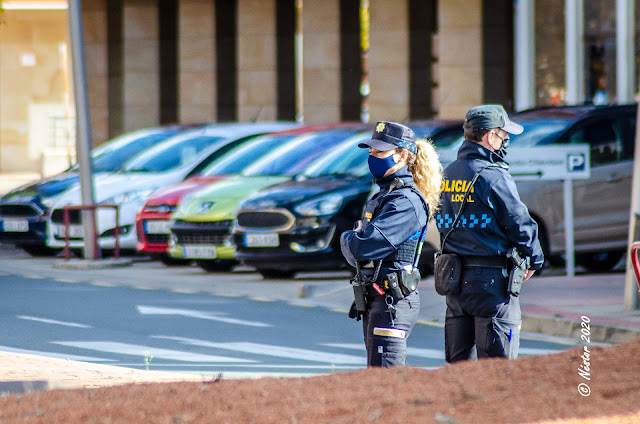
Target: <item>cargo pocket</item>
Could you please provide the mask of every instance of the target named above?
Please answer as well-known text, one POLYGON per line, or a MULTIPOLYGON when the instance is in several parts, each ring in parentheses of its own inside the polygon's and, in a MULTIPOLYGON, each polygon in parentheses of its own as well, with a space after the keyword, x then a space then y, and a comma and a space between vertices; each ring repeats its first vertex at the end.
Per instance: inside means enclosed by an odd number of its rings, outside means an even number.
POLYGON ((506 357, 510 359, 516 359, 518 355, 519 345, 519 340, 521 321, 511 320, 496 317, 492 317, 493 334, 489 336, 491 340, 489 344, 491 352, 491 356, 502 357, 506 357))

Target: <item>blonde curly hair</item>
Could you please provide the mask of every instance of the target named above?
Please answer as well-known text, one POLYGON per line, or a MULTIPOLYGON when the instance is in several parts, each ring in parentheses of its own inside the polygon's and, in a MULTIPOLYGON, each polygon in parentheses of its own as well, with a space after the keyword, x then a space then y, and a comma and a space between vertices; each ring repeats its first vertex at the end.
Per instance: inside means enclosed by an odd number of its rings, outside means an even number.
POLYGON ((415 184, 423 195, 429 207, 430 216, 434 215, 440 204, 440 196, 443 177, 443 168, 436 151, 431 140, 423 138, 419 138, 415 142, 418 148, 417 153, 413 153, 408 150, 409 155, 407 163, 409 171, 412 173, 415 184))

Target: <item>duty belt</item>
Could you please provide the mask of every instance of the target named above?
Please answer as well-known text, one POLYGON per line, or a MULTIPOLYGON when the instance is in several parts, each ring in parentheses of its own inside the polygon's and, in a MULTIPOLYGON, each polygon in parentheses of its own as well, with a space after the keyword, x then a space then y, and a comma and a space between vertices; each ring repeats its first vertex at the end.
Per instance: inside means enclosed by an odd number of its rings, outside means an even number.
POLYGON ((479 267, 500 268, 507 268, 507 261, 506 257, 498 256, 462 256, 462 260, 463 266, 467 267, 471 267, 475 266, 479 267))

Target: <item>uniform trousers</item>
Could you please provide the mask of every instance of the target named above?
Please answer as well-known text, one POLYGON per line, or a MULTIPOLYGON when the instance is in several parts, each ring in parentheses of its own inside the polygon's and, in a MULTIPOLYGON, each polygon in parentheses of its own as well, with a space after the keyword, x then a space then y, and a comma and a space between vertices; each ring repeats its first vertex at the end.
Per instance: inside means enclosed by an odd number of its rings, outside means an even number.
POLYGON ((517 358, 519 346, 520 330, 522 321, 519 298, 507 293, 507 273, 505 269, 473 266, 463 268, 461 279, 461 289, 458 294, 446 296, 447 307, 445 322, 445 351, 446 361, 450 363, 473 358, 475 345, 478 358, 495 357, 517 358))
POLYGON ((363 316, 363 324, 364 340, 367 352, 367 365, 386 367, 406 365, 406 342, 418 318, 420 306, 420 298, 417 290, 392 305, 396 308, 396 315, 392 322, 384 295, 368 296, 368 307, 363 316))

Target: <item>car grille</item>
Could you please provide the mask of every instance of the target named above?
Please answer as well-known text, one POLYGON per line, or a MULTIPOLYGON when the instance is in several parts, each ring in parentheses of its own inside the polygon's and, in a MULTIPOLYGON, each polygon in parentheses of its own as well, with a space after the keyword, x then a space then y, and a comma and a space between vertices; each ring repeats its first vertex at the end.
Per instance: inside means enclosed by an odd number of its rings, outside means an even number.
POLYGON ((169 242, 169 235, 165 234, 145 234, 146 240, 148 243, 155 244, 168 244, 169 242))
POLYGON ((291 227, 295 220, 294 216, 287 210, 265 210, 261 211, 240 211, 237 217, 238 227, 242 229, 251 230, 285 230, 291 227))
POLYGON ((177 240, 177 244, 195 244, 218 245, 223 244, 229 235, 232 223, 231 220, 212 222, 193 222, 181 220, 176 220, 171 229, 177 240))
POLYGON ((35 207, 31 205, 27 204, 2 204, 0 207, 0 216, 7 217, 32 217, 42 215, 42 211, 35 207))
MULTIPOLYGON (((54 209, 51 216, 51 221, 56 224, 64 224, 64 209, 54 209)), ((69 214, 70 224, 80 224, 81 222, 80 216, 81 214, 79 210, 69 210, 69 214)))

